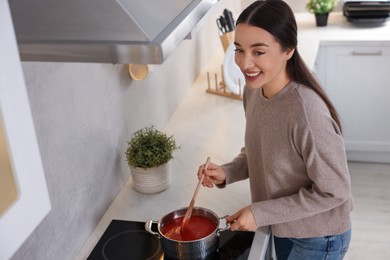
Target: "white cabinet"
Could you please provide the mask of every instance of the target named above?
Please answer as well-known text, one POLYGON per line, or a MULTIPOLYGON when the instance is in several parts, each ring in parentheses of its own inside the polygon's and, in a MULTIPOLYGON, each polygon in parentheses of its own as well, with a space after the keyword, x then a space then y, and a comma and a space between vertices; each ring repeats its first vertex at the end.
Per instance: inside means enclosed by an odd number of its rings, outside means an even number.
POLYGON ((0 192, 0 205, 4 205, 0 211, 0 259, 9 259, 49 212, 51 207, 40 155, 31 113, 21 65, 11 18, 7 1, 0 1, 0 33, 2 38, 0 42, 0 115, 1 138, 0 167, 1 172, 0 176, 1 188, 11 190, 15 195, 10 199, 0 192))
POLYGON ((329 44, 321 46, 318 55, 315 69, 318 77, 325 88, 339 113, 341 117, 344 133, 345 145, 348 159, 352 161, 385 162, 390 163, 390 42, 355 42, 353 43, 329 44))

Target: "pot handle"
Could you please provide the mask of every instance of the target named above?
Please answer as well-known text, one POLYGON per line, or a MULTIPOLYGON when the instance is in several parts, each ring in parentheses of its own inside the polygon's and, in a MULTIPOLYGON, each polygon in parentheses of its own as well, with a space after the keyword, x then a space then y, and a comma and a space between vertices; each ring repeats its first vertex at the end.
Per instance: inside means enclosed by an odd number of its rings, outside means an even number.
POLYGON ((230 229, 230 225, 231 225, 226 219, 228 216, 229 215, 225 215, 225 216, 219 218, 220 220, 225 219, 226 222, 225 223, 225 228, 218 228, 217 230, 217 234, 219 237, 220 232, 225 231, 230 229))
POLYGON ((146 221, 145 224, 145 230, 154 235, 158 237, 159 238, 160 238, 160 234, 157 232, 152 231, 152 224, 154 223, 158 224, 158 221, 157 221, 150 219, 146 221))

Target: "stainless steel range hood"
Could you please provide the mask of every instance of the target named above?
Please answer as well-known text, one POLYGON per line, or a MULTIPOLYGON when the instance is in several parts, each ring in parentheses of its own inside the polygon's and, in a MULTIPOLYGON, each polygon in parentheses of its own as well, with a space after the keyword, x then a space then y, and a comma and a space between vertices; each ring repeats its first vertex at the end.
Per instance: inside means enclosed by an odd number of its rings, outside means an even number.
POLYGON ((60 0, 10 0, 9 2, 19 48, 22 61, 92 62, 125 64, 129 63, 148 64, 161 64, 190 33, 193 29, 218 0, 60 0))

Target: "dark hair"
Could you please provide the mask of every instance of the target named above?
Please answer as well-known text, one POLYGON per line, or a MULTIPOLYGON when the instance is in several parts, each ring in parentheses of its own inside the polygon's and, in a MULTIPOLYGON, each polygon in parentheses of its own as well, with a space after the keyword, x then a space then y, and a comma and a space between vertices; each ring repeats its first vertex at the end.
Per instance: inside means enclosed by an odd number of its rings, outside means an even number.
POLYGON ((311 88, 321 97, 326 104, 332 117, 339 127, 340 131, 342 131, 340 120, 337 111, 319 83, 308 68, 297 50, 297 24, 293 13, 290 7, 283 0, 265 0, 261 1, 256 1, 250 5, 241 13, 236 22, 236 24, 244 23, 264 29, 272 35, 281 46, 282 50, 286 51, 290 49, 295 49, 293 56, 287 61, 287 73, 291 80, 311 88))

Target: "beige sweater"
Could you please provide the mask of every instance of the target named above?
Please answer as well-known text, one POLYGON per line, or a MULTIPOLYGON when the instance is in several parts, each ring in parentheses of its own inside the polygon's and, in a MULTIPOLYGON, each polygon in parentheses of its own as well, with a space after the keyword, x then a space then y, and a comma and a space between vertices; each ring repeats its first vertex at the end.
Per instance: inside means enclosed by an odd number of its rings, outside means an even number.
POLYGON ((261 89, 255 89, 245 88, 244 99, 244 105, 246 121, 245 146, 237 157, 231 162, 223 166, 227 175, 226 184, 242 180, 249 177, 252 200, 251 208, 258 226, 264 226, 271 225, 273 235, 280 237, 292 237, 299 238, 324 236, 342 233, 350 229, 350 211, 352 207, 352 198, 349 172, 346 159, 343 140, 337 125, 331 117, 328 109, 320 97, 312 90, 302 85, 292 82, 270 100, 263 97, 261 89))

